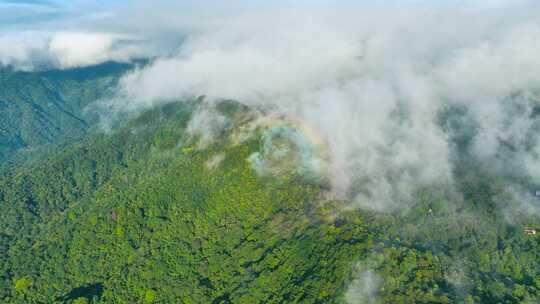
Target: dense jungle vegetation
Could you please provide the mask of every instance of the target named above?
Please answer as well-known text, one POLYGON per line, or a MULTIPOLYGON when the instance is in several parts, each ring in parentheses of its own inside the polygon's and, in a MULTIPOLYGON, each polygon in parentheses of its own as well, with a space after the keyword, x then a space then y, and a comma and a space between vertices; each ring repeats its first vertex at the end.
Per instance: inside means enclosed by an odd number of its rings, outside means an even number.
MULTIPOLYGON (((79 140, 73 140, 36 161, 5 167, 0 177, 0 303, 373 303, 538 303, 540 299, 540 237, 523 233, 526 227, 538 228, 537 219, 524 217, 509 223, 495 201, 505 181, 488 171, 466 165, 459 169, 463 199, 452 200, 441 188, 425 188, 416 194, 416 202, 409 209, 384 214, 347 208, 348 202, 331 196, 324 182, 310 180, 293 170, 285 170, 275 175, 259 175, 249 161, 251 155, 262 150, 262 130, 256 130, 242 141, 235 140, 237 132, 250 121, 250 110, 233 102, 223 102, 216 110, 231 122, 208 144, 200 145, 200 135, 188 132, 188 122, 204 103, 200 100, 166 105, 152 109, 109 133, 89 132, 81 110, 90 99, 96 98, 95 87, 103 78, 73 79, 63 74, 39 76, 40 86, 16 89, 31 97, 12 98, 8 90, 2 91, 0 100, 10 100, 9 105, 3 105, 2 120, 2 150, 5 155, 22 147, 52 142, 54 138, 68 138, 80 131, 79 140), (72 93, 76 103, 62 104, 51 85, 59 86, 72 93), (48 78, 65 77, 69 79, 59 85, 48 78), (52 109, 57 116, 50 118, 44 109, 52 109)), ((22 77, 38 77, 18 73, 22 77)))
POLYGON ((92 111, 85 111, 85 107, 94 101, 105 96, 121 74, 129 69, 132 65, 112 63, 107 63, 101 65, 64 71, 56 70, 37 72, 29 72, 15 71, 8 67, 0 67, 0 162, 5 162, 14 158, 28 159, 45 150, 52 144, 62 142, 66 143, 82 136, 96 123, 97 117, 92 111))

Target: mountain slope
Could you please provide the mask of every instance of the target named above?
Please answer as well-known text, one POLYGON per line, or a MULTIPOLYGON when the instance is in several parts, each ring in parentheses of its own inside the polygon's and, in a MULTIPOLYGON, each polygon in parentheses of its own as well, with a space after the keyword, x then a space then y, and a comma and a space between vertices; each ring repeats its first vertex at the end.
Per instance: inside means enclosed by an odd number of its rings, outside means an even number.
POLYGON ((361 225, 337 227, 315 211, 306 212, 318 198, 319 188, 299 181, 266 179, 259 177, 246 160, 258 147, 257 141, 252 140, 233 147, 217 144, 206 150, 176 147, 178 141, 189 141, 185 134, 186 112, 174 107, 148 114, 161 121, 133 136, 128 128, 105 141, 97 140, 74 148, 32 172, 22 172, 2 188, 3 208, 2 217, 3 237, 4 301, 14 303, 47 302, 54 298, 67 302, 83 297, 104 303, 117 302, 209 303, 246 302, 333 302, 342 294, 353 257, 361 253, 365 243, 361 225), (207 164, 221 153, 226 153, 222 161, 214 167, 207 164), (176 119, 162 118, 164 114, 171 115, 176 119))
POLYGON ((58 70, 35 73, 31 73, 14 71, 8 68, 0 68, 0 162, 4 161, 19 153, 28 154, 37 149, 49 144, 57 142, 65 137, 77 137, 82 135, 95 120, 90 114, 86 114, 82 111, 89 103, 104 96, 114 84, 119 75, 129 69, 130 65, 109 63, 98 66, 62 71, 58 70))
POLYGON ((426 188, 415 194, 416 204, 406 211, 381 213, 355 210, 347 201, 338 200, 329 190, 324 179, 312 179, 302 167, 299 148, 307 148, 299 131, 292 130, 286 119, 271 119, 272 125, 261 124, 257 113, 233 102, 225 102, 213 107, 199 101, 169 104, 149 111, 110 134, 91 134, 84 140, 40 162, 26 164, 0 179, 0 301, 7 303, 373 303, 534 303, 540 299, 540 237, 524 234, 524 227, 538 227, 538 220, 532 217, 509 223, 497 206, 504 179, 474 167, 462 168, 463 200, 446 196, 446 188, 426 188), (271 174, 264 174, 260 164, 270 166, 271 174), (291 138, 302 142, 297 147, 291 138))

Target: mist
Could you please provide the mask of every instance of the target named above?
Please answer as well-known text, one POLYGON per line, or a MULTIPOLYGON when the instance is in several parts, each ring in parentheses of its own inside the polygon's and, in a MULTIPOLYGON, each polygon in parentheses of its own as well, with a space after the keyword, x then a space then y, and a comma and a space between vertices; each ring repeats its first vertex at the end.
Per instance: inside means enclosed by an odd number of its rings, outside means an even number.
POLYGON ((357 274, 355 279, 351 282, 345 294, 345 298, 346 302, 351 304, 360 303, 373 304, 380 303, 377 299, 377 290, 379 286, 381 279, 371 270, 366 270, 357 274))
MULTIPOLYGON (((265 113, 296 117, 317 131, 328 142, 331 189, 336 195, 350 201, 354 207, 385 211, 407 208, 414 200, 414 195, 420 188, 431 187, 459 188, 460 168, 473 167, 508 179, 507 193, 511 199, 500 199, 503 205, 518 202, 524 213, 537 213, 537 200, 530 193, 540 182, 539 108, 540 64, 537 53, 540 48, 540 4, 535 1, 447 1, 435 3, 426 1, 331 2, 327 1, 305 2, 279 1, 271 3, 237 1, 209 8, 208 2, 184 2, 159 1, 150 5, 140 0, 127 5, 119 3, 108 7, 93 8, 53 22, 45 22, 47 31, 37 29, 37 25, 14 27, 0 33, 0 63, 27 70, 43 67, 70 68, 101 63, 109 60, 127 62, 146 57, 150 62, 123 76, 113 98, 97 102, 109 118, 114 113, 137 112, 172 101, 189 100, 202 95, 208 103, 230 98, 251 107, 265 109, 265 113)), ((194 126, 220 119, 209 119, 207 113, 190 124, 190 132, 195 134, 194 126)), ((213 132, 201 132, 206 142, 213 132)))
MULTIPOLYGON (((527 179, 531 185, 540 182, 538 134, 538 92, 540 81, 540 61, 536 53, 540 46, 539 5, 532 2, 505 2, 478 4, 451 2, 441 4, 395 1, 374 4, 306 5, 279 4, 223 14, 213 20, 220 26, 191 26, 198 29, 187 35, 175 55, 155 58, 150 64, 127 75, 121 80, 115 102, 122 109, 142 109, 173 100, 184 100, 203 95, 210 101, 233 99, 255 108, 264 108, 283 115, 298 117, 317 130, 328 142, 331 158, 331 186, 335 193, 354 202, 355 206, 382 211, 399 209, 411 205, 417 190, 424 187, 456 187, 456 166, 465 162, 499 175, 527 179), (459 132, 466 134, 467 142, 460 142, 459 132)), ((510 193, 521 193, 519 200, 530 211, 535 201, 522 186, 509 184, 510 193)))

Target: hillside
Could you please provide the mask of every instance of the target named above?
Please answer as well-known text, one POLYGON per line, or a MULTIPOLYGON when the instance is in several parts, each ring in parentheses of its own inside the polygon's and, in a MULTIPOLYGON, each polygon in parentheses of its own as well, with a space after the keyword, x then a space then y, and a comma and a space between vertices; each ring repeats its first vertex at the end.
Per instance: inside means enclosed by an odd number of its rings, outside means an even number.
POLYGON ((111 63, 107 63, 97 66, 66 70, 57 70, 38 72, 24 72, 16 71, 6 67, 0 67, 0 164, 16 156, 20 158, 27 158, 37 150, 45 148, 51 144, 60 142, 69 138, 76 138, 81 136, 97 121, 95 115, 83 111, 89 103, 105 96, 121 74, 129 69, 131 65, 111 63))
POLYGON ((213 107, 199 100, 154 108, 110 134, 95 134, 40 163, 19 168, 0 181, 1 274, 0 301, 7 303, 345 303, 533 303, 540 298, 540 238, 523 233, 524 226, 539 224, 532 219, 512 224, 502 220, 503 214, 492 204, 501 184, 498 177, 470 168, 467 172, 467 187, 476 189, 475 194, 453 202, 445 193, 445 189, 427 188, 416 194, 416 203, 406 212, 380 213, 347 208, 348 202, 330 194, 325 179, 316 179, 302 167, 301 149, 311 145, 287 119, 279 118, 260 124, 260 113, 233 102, 225 102, 213 107), (207 121, 207 134, 191 127, 207 110, 220 119, 207 121), (262 163, 272 174, 260 172, 262 163))
POLYGON ((2 187, 3 209, 1 222, 3 229, 4 301, 16 303, 41 302, 55 298, 69 301, 80 296, 98 299, 103 303, 115 301, 175 302, 181 300, 189 302, 205 302, 252 301, 259 299, 319 301, 336 297, 343 288, 350 264, 349 257, 360 253, 365 245, 361 226, 336 229, 317 215, 305 213, 318 193, 317 187, 282 181, 265 181, 257 177, 245 160, 258 146, 253 140, 225 150, 226 156, 214 169, 205 165, 220 152, 221 144, 207 150, 176 147, 177 141, 183 137, 186 120, 186 111, 167 108, 163 113, 177 112, 158 126, 128 138, 129 128, 105 140, 94 140, 65 152, 35 170, 22 172, 2 187))
POLYGON ((292 304, 540 304, 540 27, 540 0, 448 1, 285 1, 115 0, 111 1, 61 0, 0 0, 0 304, 292 304))

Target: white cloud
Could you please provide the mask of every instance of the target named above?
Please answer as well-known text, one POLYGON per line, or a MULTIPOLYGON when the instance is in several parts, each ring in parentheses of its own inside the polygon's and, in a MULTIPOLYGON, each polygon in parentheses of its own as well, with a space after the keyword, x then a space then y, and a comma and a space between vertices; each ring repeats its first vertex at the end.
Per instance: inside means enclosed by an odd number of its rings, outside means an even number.
POLYGON ((44 55, 41 51, 47 42, 46 37, 39 35, 31 35, 28 33, 14 33, 0 36, 0 64, 5 65, 14 65, 23 70, 27 70, 32 69, 35 65, 48 60, 47 58, 43 58, 44 55))
POLYGON ((0 64, 13 66, 17 69, 24 70, 30 70, 46 68, 56 68, 65 69, 99 64, 110 60, 124 62, 147 56, 140 48, 135 46, 139 41, 126 36, 106 33, 88 32, 46 32, 27 31, 23 32, 11 32, 0 34, 0 64), (126 44, 120 46, 121 42, 126 44))
MULTIPOLYGON (((539 49, 540 27, 535 21, 539 14, 531 13, 539 6, 526 1, 516 6, 499 4, 482 6, 441 4, 345 4, 326 7, 306 6, 279 6, 263 11, 255 10, 218 18, 220 27, 201 27, 186 39, 176 55, 158 59, 150 65, 122 78, 119 95, 128 108, 150 107, 159 102, 183 99, 191 96, 206 95, 211 99, 231 98, 253 106, 271 106, 279 112, 300 117, 318 129, 328 140, 333 157, 333 179, 335 192, 355 197, 361 207, 383 210, 405 204, 418 187, 435 183, 452 184, 451 148, 448 137, 438 125, 439 112, 448 105, 464 105, 481 128, 473 149, 480 158, 489 158, 499 150, 501 137, 519 137, 531 124, 509 121, 505 113, 509 95, 520 90, 529 91, 540 86, 540 63, 534 51, 539 49)), ((519 158, 530 163, 531 159, 520 154, 519 158)))
POLYGON ((518 93, 533 96, 540 87, 540 62, 536 53, 540 46, 540 4, 536 1, 479 1, 473 4, 460 1, 431 2, 401 0, 357 3, 320 1, 313 3, 282 1, 268 3, 236 1, 208 8, 208 3, 158 1, 151 4, 141 1, 78 19, 79 23, 58 22, 50 32, 37 32, 0 34, 0 63, 16 65, 27 70, 47 63, 55 67, 66 68, 94 64, 109 60, 128 60, 143 56, 156 58, 148 65, 121 78, 117 96, 105 104, 119 111, 130 111, 148 108, 163 102, 204 95, 210 99, 231 98, 252 106, 269 106, 279 113, 300 117, 327 139, 332 157, 333 188, 336 192, 355 199, 359 206, 381 210, 406 205, 418 187, 434 184, 453 184, 453 143, 439 125, 440 112, 449 107, 464 107, 477 130, 471 149, 475 157, 486 162, 505 162, 500 158, 501 140, 510 140, 518 148, 512 157, 517 165, 526 168, 523 174, 538 178, 538 148, 525 148, 523 143, 531 139, 531 130, 538 126, 529 116, 534 106, 533 99, 516 100, 508 97, 518 93), (59 31, 59 24, 69 25, 68 30, 59 31), (516 107, 526 109, 510 113, 509 108, 516 107))
POLYGON ((111 53, 115 37, 111 35, 91 33, 71 33, 57 33, 51 37, 48 48, 52 56, 58 60, 58 64, 60 68, 65 68, 90 65, 103 62, 114 57, 111 53))

